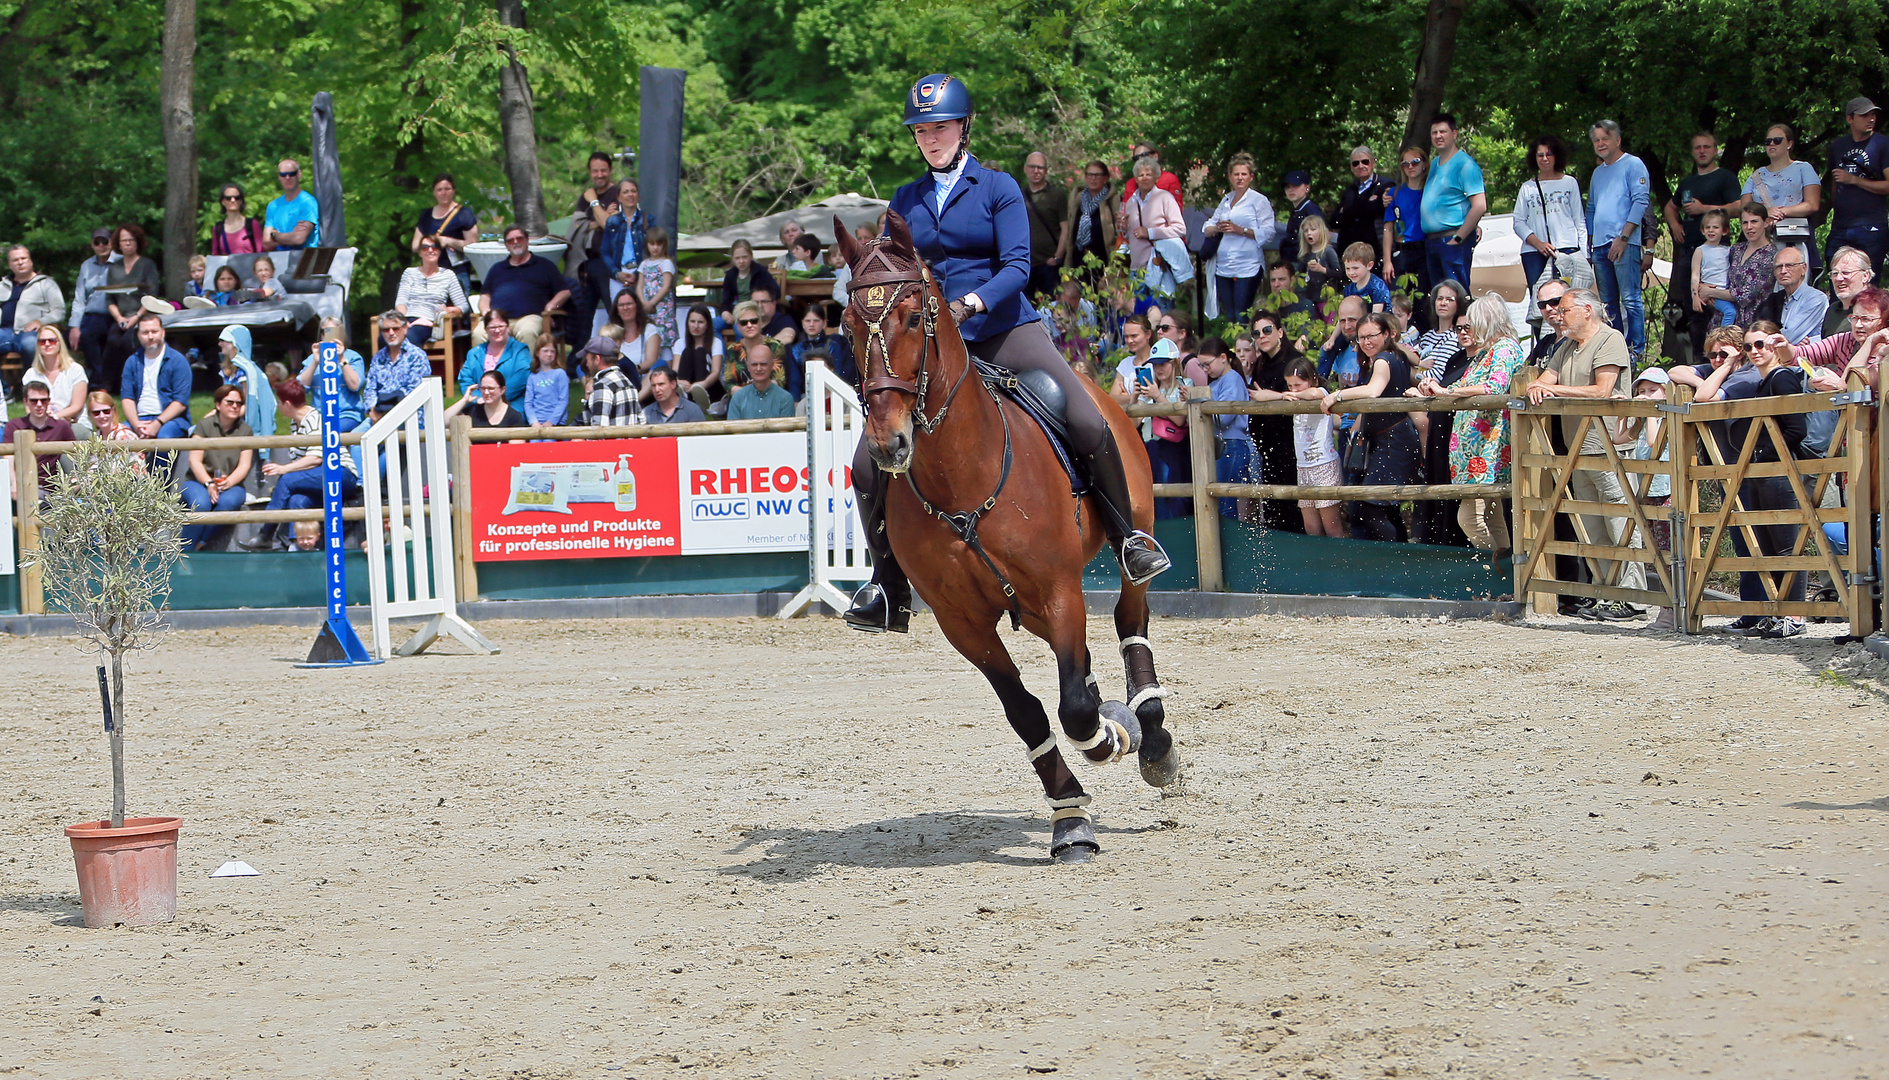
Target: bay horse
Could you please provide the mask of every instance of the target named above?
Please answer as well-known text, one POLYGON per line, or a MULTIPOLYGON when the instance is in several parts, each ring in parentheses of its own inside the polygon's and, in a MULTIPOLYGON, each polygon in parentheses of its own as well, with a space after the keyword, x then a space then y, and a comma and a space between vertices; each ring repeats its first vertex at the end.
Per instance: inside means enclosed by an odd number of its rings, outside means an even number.
MULTIPOLYGON (((978 374, 937 280, 915 251, 906 221, 890 212, 886 234, 862 244, 836 219, 837 242, 853 273, 844 319, 862 375, 867 453, 882 473, 878 480, 886 539, 918 595, 930 606, 944 635, 990 682, 1040 781, 1052 811, 1051 857, 1060 862, 1087 862, 1099 851, 1084 789, 1065 761, 1041 701, 1026 688, 997 628, 1005 615, 1049 644, 1058 662, 1062 731, 1087 763, 1106 764, 1136 751, 1143 780, 1162 789, 1180 781, 1180 757, 1165 726, 1164 690, 1156 678, 1148 632, 1147 586, 1124 583, 1113 616, 1126 671, 1126 703, 1101 701, 1087 643, 1082 571, 1106 540, 1096 499, 1076 496, 1047 434, 1021 409, 978 374)), ((1115 401, 1087 378, 1080 381, 1109 424, 1128 477, 1135 529, 1152 529, 1151 468, 1137 428, 1115 401)))

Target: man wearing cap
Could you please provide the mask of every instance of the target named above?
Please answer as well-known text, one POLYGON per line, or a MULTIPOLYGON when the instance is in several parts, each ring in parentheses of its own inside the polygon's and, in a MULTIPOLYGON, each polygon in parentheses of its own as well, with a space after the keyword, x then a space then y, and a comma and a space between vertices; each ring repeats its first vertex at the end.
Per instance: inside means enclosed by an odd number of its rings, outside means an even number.
POLYGON ((86 259, 80 267, 68 321, 68 341, 71 349, 84 354, 89 381, 96 379, 104 369, 104 358, 107 338, 113 324, 107 305, 108 294, 97 291, 106 285, 110 264, 119 257, 111 252, 111 228, 100 226, 91 231, 92 258, 86 259))
POLYGON ((1298 169, 1287 173, 1284 178, 1284 191, 1290 214, 1286 229, 1279 239, 1279 250, 1282 261, 1293 265, 1298 261, 1300 228, 1305 219, 1312 216, 1324 217, 1323 210, 1310 198, 1310 176, 1306 170, 1298 169))
MULTIPOLYGON (((1849 135, 1832 139, 1828 153, 1828 181, 1823 190, 1830 192, 1833 212, 1826 248, 1827 254, 1847 245, 1862 250, 1868 257, 1873 278, 1880 276, 1885 253, 1889 251, 1889 178, 1885 178, 1885 167, 1889 165, 1889 139, 1876 131, 1879 108, 1866 97, 1851 98, 1845 109, 1849 135)), ((1833 260, 1826 256, 1826 265, 1833 265, 1833 260)))
POLYGON ((580 419, 581 425, 609 427, 637 425, 644 422, 644 417, 637 404, 638 391, 618 364, 619 349, 617 343, 607 337, 597 336, 590 339, 582 351, 581 360, 584 372, 584 403, 580 419))

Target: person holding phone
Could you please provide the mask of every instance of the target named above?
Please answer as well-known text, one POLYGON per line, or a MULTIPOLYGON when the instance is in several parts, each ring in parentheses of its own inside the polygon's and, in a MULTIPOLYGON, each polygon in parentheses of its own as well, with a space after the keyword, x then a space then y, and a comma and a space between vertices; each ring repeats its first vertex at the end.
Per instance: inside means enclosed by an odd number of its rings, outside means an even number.
POLYGON ((1137 396, 1153 385, 1151 373, 1151 350, 1157 338, 1145 314, 1130 315, 1124 322, 1121 333, 1128 355, 1119 362, 1116 369, 1117 378, 1109 391, 1117 402, 1125 406, 1134 402, 1137 396), (1149 373, 1149 377, 1143 378, 1143 373, 1149 373))

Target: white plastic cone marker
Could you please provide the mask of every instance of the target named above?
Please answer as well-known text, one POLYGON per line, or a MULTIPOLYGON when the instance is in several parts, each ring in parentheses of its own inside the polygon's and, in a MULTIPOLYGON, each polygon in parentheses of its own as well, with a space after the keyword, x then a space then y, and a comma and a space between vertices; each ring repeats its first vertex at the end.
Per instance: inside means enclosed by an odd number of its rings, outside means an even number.
POLYGON ((259 876, 260 872, 245 862, 237 860, 232 860, 226 862, 210 876, 214 878, 250 876, 259 876))

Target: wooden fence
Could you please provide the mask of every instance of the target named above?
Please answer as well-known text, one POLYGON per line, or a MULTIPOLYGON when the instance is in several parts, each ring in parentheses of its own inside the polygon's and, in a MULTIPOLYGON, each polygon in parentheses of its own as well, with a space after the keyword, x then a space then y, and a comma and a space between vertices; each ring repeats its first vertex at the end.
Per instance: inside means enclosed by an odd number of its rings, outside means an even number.
MULTIPOLYGON (((1202 591, 1225 591, 1218 498, 1378 500, 1511 499, 1517 597, 1532 597, 1538 611, 1550 611, 1558 594, 1674 608, 1681 630, 1697 633, 1704 615, 1816 615, 1844 617, 1858 636, 1875 630, 1873 498, 1877 486, 1889 487, 1880 441, 1881 407, 1859 380, 1850 392, 1728 402, 1549 399, 1535 406, 1513 397, 1360 399, 1343 402, 1340 413, 1509 411, 1514 444, 1512 484, 1441 484, 1316 487, 1216 482, 1212 416, 1276 416, 1319 412, 1316 401, 1213 402, 1206 388, 1193 388, 1184 402, 1131 406, 1128 415, 1186 417, 1193 477, 1189 484, 1155 484, 1155 496, 1191 498, 1195 513, 1198 582, 1202 591), (1828 455, 1770 464, 1751 461, 1761 431, 1784 443, 1774 417, 1791 412, 1837 412, 1828 455), (1608 421, 1661 419, 1653 454, 1672 447, 1671 460, 1632 461, 1604 437, 1599 455, 1558 450, 1550 424, 1574 420, 1563 446, 1581 447, 1587 431, 1604 430, 1608 421), (1764 510, 1744 507, 1738 489, 1747 478, 1788 477, 1798 509, 1764 510), (1768 598, 1759 602, 1707 598, 1708 578, 1717 571, 1759 572, 1768 598), (1824 571, 1839 596, 1835 601, 1786 601, 1793 575, 1824 571), (1626 497, 1619 503, 1571 498, 1577 472, 1611 477, 1626 497), (1753 527, 1781 524, 1799 526, 1791 552, 1762 556, 1753 527), (1753 421, 1730 462, 1722 455, 1710 425, 1742 419, 1753 421), (1579 557, 1591 568, 1588 582, 1556 580, 1554 556, 1579 557), (1651 563, 1654 572, 1643 590, 1621 584, 1628 562, 1651 563), (1820 527, 1835 521, 1847 526, 1848 553, 1836 555, 1820 527), (1651 504, 1646 494, 1655 475, 1671 478, 1671 506, 1651 504), (1674 542, 1663 555, 1651 544, 1653 521, 1667 520, 1674 542), (1554 517, 1569 515, 1577 539, 1554 540, 1554 517), (1735 529, 1750 555, 1726 555, 1723 540, 1735 529), (1821 507, 1834 484, 1848 493, 1847 506, 1821 507)), ((448 428, 450 469, 462 475, 469 471, 471 444, 533 438, 578 440, 803 431, 804 418, 661 425, 474 431, 463 415, 448 428)), ((20 496, 19 551, 37 545, 36 455, 68 453, 74 443, 37 443, 31 431, 20 431, 0 455, 13 455, 20 496)), ((470 485, 456 484, 453 491, 459 595, 477 598, 477 572, 472 559, 470 485)), ((230 439, 150 439, 120 444, 139 451, 306 446, 305 435, 230 439)), ((192 513, 192 524, 277 523, 322 519, 321 509, 192 513)), ((35 567, 21 567, 21 610, 29 615, 44 612, 43 588, 35 567)), ((343 445, 359 444, 360 432, 341 435, 343 445)), ((347 508, 344 517, 361 520, 364 509, 347 508)))

